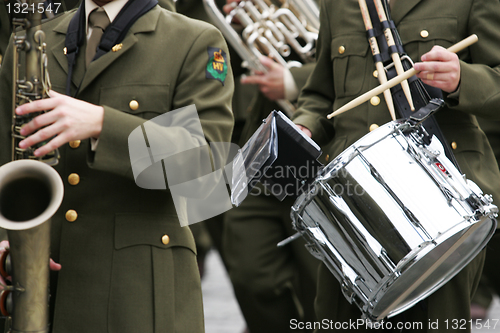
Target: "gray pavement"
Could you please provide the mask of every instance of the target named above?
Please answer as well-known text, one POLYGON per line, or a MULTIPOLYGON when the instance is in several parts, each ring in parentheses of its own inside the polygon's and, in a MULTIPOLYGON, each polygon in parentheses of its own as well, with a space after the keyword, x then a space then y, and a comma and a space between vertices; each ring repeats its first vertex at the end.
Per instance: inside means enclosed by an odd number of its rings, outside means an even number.
POLYGON ((245 328, 245 323, 236 301, 230 281, 219 255, 217 251, 212 250, 207 254, 205 265, 205 273, 202 283, 203 296, 205 319, 205 327, 206 333, 242 333, 245 328))
POLYGON ((479 332, 483 333, 488 332, 495 333, 500 332, 500 300, 496 296, 491 307, 489 310, 488 315, 484 320, 480 320, 476 323, 472 325, 472 333, 479 333, 479 332))
MULTIPOLYGON (((205 323, 206 333, 242 333, 245 328, 245 324, 237 303, 228 277, 217 251, 210 251, 206 258, 205 269, 205 274, 202 283, 205 317, 205 323)), ((488 314, 488 318, 472 323, 472 333, 500 333, 500 300, 496 297, 488 314)), ((459 329, 464 323, 456 323, 457 332, 464 331, 459 329)), ((450 328, 453 323, 450 322, 450 328)))

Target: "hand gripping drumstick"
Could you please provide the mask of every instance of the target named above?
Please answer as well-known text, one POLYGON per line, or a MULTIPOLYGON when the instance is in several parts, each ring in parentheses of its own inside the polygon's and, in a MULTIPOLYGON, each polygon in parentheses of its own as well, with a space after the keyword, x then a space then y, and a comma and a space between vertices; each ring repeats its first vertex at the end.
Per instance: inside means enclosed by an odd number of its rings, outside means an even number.
MULTIPOLYGON (((399 75, 388 81, 384 84, 369 91, 353 100, 326 117, 329 119, 353 108, 369 100, 371 97, 376 96, 383 92, 383 91, 391 88, 403 81, 408 79, 414 75, 418 73, 413 67, 400 75, 399 75)), ((478 36, 474 34, 461 41, 447 49, 447 50, 451 52, 456 53, 470 46, 478 41, 478 36)))
MULTIPOLYGON (((402 89, 405 95, 412 111, 415 111, 411 95, 409 84, 407 80, 401 82, 402 89)), ((400 58, 398 53, 394 51, 391 56, 395 66, 397 74, 400 75, 404 73, 404 69, 400 58)), ((383 5, 382 6, 381 0, 373 0, 381 23, 387 20, 383 5)), ((387 42, 388 47, 395 46, 395 44, 391 29, 388 28, 384 30, 384 34, 387 42)))
MULTIPOLYGON (((366 30, 368 31, 373 29, 372 23, 369 14, 366 2, 366 0, 358 0, 366 30)), ((391 93, 389 89, 383 92, 384 94, 385 100, 392 118, 392 120, 396 120, 395 110, 391 93)), ((375 62, 375 64, 378 74, 378 79, 380 84, 383 84, 387 82, 387 79, 382 61, 375 62)), ((376 38, 370 36, 369 41, 373 56, 379 55, 380 53, 376 38)))

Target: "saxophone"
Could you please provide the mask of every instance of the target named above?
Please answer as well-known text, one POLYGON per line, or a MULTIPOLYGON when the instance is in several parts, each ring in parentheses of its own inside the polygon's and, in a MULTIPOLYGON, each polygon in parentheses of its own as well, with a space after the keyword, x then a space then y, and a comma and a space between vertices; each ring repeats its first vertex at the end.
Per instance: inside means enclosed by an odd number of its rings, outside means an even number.
POLYGON ((15 114, 15 109, 22 104, 49 97, 50 81, 48 76, 45 37, 41 27, 43 0, 28 0, 26 18, 13 18, 14 28, 21 27, 23 32, 14 34, 13 52, 14 56, 13 66, 12 117, 12 161, 0 167, 0 227, 7 229, 9 248, 3 253, 0 272, 4 276, 12 276, 12 283, 4 288, 1 295, 0 307, 2 314, 9 317, 10 327, 9 332, 49 332, 49 270, 50 248, 50 219, 60 206, 63 196, 63 183, 61 177, 51 166, 58 163, 59 155, 57 150, 52 152, 41 158, 35 157, 33 153, 43 142, 34 147, 23 149, 19 148, 19 142, 25 138, 19 133, 22 126, 32 120, 37 114, 19 116, 15 114))
MULTIPOLYGON (((315 56, 315 49, 319 28, 319 10, 314 0, 280 0, 280 7, 267 0, 249 0, 239 2, 226 17, 222 14, 213 0, 202 0, 208 14, 227 40, 243 60, 242 66, 253 71, 266 72, 266 68, 259 62, 259 57, 263 55, 268 56, 285 67, 299 67, 304 63, 314 62, 315 56), (236 18, 242 28, 241 33, 237 32, 232 24, 236 18), (299 61, 292 59, 292 52, 301 60, 299 61)), ((288 101, 279 99, 278 103, 286 114, 290 116, 296 108, 288 101)))

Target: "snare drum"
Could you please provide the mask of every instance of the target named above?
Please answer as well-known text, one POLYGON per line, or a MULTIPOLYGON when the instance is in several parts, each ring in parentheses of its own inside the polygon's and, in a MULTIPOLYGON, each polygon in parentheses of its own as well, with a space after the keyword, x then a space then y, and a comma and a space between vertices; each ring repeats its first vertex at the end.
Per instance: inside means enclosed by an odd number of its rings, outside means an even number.
POLYGON ((343 292, 348 301, 358 306, 364 317, 375 321, 398 314, 428 296, 452 278, 482 250, 495 231, 497 207, 492 204, 491 196, 483 195, 478 186, 465 178, 446 157, 441 143, 435 137, 426 145, 425 133, 420 126, 414 127, 403 121, 393 121, 368 134, 347 149, 321 171, 308 192, 303 194, 296 200, 291 213, 294 226, 306 239, 309 251, 324 262, 341 284, 343 292))

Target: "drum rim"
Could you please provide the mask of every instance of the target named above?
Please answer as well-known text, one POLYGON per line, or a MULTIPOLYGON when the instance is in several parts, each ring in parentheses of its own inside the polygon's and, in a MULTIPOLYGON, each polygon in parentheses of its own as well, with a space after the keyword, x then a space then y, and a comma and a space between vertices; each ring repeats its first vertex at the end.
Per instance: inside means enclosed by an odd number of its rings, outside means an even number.
MULTIPOLYGON (((394 279, 395 272, 380 282, 379 290, 373 293, 371 297, 366 304, 371 306, 362 312, 368 314, 371 318, 378 321, 386 317, 390 318, 410 308, 422 300, 423 300, 439 289, 455 276, 477 256, 481 252, 493 235, 496 229, 496 220, 483 215, 481 219, 473 223, 466 221, 463 222, 463 228, 456 229, 457 225, 438 237, 443 241, 431 248, 422 256, 417 260, 420 260, 430 253, 440 245, 459 232, 472 227, 476 224, 491 223, 490 230, 483 235, 483 240, 475 245, 469 253, 469 256, 457 266, 438 283, 434 285, 420 295, 409 302, 404 304, 404 306, 398 307, 402 302, 406 301, 406 298, 399 303, 395 305, 390 309, 379 309, 377 313, 377 305, 373 305, 373 303, 381 291, 384 293, 377 303, 383 298, 385 294, 391 287, 385 287, 389 284, 396 282, 397 277, 394 279), (448 237, 442 238, 448 234, 448 237)), ((400 276, 408 272, 411 267, 410 265, 400 276)), ((426 280, 424 280, 416 286, 416 290, 426 280)), ((469 237, 473 235, 472 233, 469 237)))

